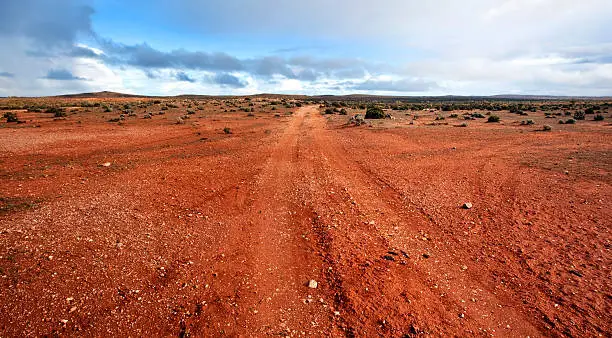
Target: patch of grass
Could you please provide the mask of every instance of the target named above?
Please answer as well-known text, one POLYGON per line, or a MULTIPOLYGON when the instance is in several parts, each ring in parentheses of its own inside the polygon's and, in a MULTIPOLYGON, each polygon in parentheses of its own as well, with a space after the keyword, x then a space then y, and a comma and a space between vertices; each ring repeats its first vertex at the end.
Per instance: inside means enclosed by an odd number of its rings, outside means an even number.
POLYGON ((232 134, 232 132, 230 128, 229 127, 225 127, 223 130, 224 133, 227 134, 232 134))

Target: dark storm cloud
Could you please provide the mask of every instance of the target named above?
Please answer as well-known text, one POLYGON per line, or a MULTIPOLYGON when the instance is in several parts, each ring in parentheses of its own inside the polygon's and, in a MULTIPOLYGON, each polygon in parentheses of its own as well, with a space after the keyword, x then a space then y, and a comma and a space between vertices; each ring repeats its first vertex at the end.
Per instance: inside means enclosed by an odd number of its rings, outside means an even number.
POLYGON ((31 39, 42 48, 47 48, 70 45, 75 41, 79 34, 92 34, 91 23, 91 16, 94 12, 88 1, 82 0, 58 0, 54 1, 42 0, 2 0, 0 4, 0 35, 11 36, 19 36, 31 39))
POLYGON ((9 72, 1 71, 0 73, 0 77, 13 78, 14 78, 15 75, 14 74, 9 72))
POLYGON ((100 57, 98 56, 100 55, 96 54, 92 49, 77 46, 73 46, 68 55, 72 57, 96 58, 100 57))
POLYGON ((269 56, 247 59, 240 59, 226 53, 217 52, 191 51, 180 49, 167 52, 156 49, 147 44, 126 45, 109 40, 99 39, 105 55, 97 55, 83 47, 85 56, 98 57, 110 64, 132 66, 147 70, 158 69, 174 69, 201 70, 215 72, 245 72, 257 77, 269 79, 274 76, 282 76, 289 79, 295 79, 305 81, 314 81, 324 76, 337 75, 349 75, 353 74, 363 76, 365 67, 369 65, 357 59, 335 59, 321 60, 306 56, 302 57, 286 58, 278 56, 269 56))
POLYGON ((236 88, 243 88, 247 86, 247 85, 248 84, 239 78, 231 74, 225 73, 220 73, 215 75, 210 79, 211 81, 210 82, 223 86, 227 87, 236 88))
POLYGON ((58 80, 67 81, 78 80, 85 81, 86 79, 81 77, 77 77, 73 75, 70 71, 63 69, 51 69, 53 70, 49 70, 47 74, 44 78, 46 79, 53 80, 58 80))
POLYGON ((434 82, 417 79, 404 79, 400 80, 371 80, 345 87, 348 89, 356 90, 373 91, 407 92, 423 92, 438 88, 440 87, 434 82))
POLYGON ((165 52, 153 48, 146 43, 133 45, 127 45, 107 40, 101 40, 102 47, 107 56, 103 58, 111 64, 128 65, 144 68, 150 68, 154 69, 167 68, 218 71, 239 71, 243 69, 241 61, 236 58, 225 53, 211 53, 199 51, 192 52, 182 49, 165 52))
POLYGON ((181 71, 182 72, 177 72, 175 76, 175 79, 179 81, 194 83, 196 82, 196 80, 192 78, 187 74, 186 73, 181 71))

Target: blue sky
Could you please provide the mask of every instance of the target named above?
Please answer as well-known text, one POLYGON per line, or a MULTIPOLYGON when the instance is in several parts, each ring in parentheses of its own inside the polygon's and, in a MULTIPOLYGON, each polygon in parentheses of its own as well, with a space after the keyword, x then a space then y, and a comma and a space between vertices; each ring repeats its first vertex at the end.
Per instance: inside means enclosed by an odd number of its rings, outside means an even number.
POLYGON ((255 1, 233 0, 154 0, 148 1, 90 0, 9 0, 0 2, 0 95, 34 96, 105 90, 152 95, 280 93, 313 94, 456 95, 526 94, 571 95, 612 95, 612 1, 606 0, 438 0, 424 1, 402 0, 313 0, 305 1, 263 0, 255 1))

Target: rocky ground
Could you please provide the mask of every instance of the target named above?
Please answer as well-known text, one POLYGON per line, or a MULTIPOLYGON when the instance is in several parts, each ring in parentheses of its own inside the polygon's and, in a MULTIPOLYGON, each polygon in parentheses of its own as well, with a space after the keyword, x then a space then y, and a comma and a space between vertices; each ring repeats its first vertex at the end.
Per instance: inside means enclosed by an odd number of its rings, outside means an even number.
POLYGON ((106 122, 118 113, 76 109, 64 118, 54 119, 43 113, 17 111, 24 124, 4 124, 0 131, 0 336, 80 335, 93 336, 261 336, 268 335, 363 336, 609 336, 611 332, 611 265, 612 130, 608 121, 582 121, 575 125, 552 125, 552 132, 539 131, 545 118, 535 119, 535 125, 523 126, 514 115, 502 114, 501 124, 469 120, 469 127, 455 127, 463 121, 434 122, 433 116, 415 119, 403 115, 358 126, 347 126, 348 115, 322 115, 315 105, 274 111, 233 112, 213 103, 178 123, 185 115, 181 106, 143 119, 147 109, 136 110, 136 117, 106 122))

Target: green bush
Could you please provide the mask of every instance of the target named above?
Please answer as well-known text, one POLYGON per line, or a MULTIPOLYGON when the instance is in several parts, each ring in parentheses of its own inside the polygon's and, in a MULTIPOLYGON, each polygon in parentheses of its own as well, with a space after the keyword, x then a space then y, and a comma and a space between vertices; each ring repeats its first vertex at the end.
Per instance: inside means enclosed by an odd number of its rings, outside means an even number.
POLYGON ((223 130, 224 133, 226 134, 230 134, 232 133, 230 128, 229 127, 225 127, 223 130))
POLYGON ((600 114, 598 114, 594 117, 594 121, 602 121, 604 120, 604 116, 600 114))
POLYGON ((7 112, 2 116, 5 118, 6 118, 7 123, 14 122, 19 122, 19 120, 16 114, 17 113, 11 112, 7 112))
POLYGON ((576 111, 574 114, 573 118, 576 120, 584 120, 585 118, 585 113, 581 111, 576 111))
POLYGON ((367 119, 384 119, 385 117, 385 115, 382 109, 381 108, 372 106, 367 109, 365 117, 367 119))
POLYGON ((53 114, 55 118, 56 117, 61 117, 66 116, 63 109, 57 107, 53 107, 46 110, 45 113, 53 114))
POLYGON ((549 125, 544 125, 542 129, 544 131, 551 131, 552 129, 553 128, 549 125))
POLYGON ((576 122, 577 121, 573 119, 569 119, 564 123, 569 124, 575 124, 576 122))
POLYGON ((496 123, 500 121, 500 117, 496 115, 490 115, 487 120, 487 122, 492 123, 496 123))

